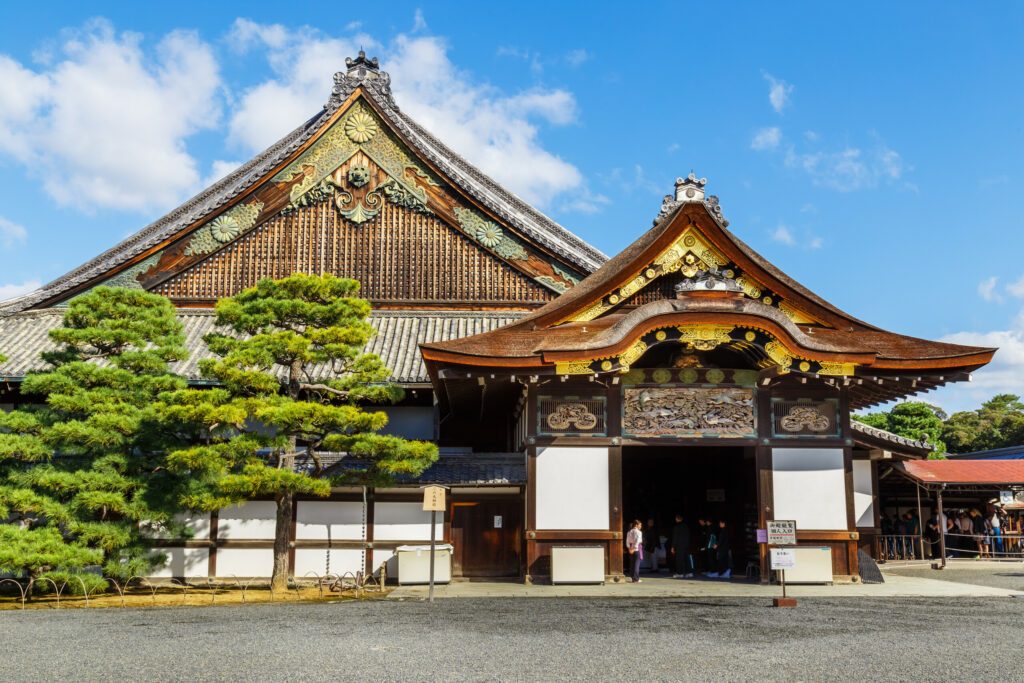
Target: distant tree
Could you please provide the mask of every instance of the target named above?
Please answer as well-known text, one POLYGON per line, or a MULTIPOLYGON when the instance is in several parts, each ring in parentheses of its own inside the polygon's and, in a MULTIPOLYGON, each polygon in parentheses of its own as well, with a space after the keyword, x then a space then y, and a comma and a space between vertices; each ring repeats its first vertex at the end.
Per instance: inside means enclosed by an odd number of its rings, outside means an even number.
POLYGON ((934 448, 931 458, 941 458, 946 450, 946 444, 942 441, 943 423, 946 418, 946 413, 936 406, 923 402, 909 401, 900 403, 888 411, 882 411, 860 415, 852 415, 853 419, 875 427, 883 429, 904 437, 920 441, 925 441, 934 448))
POLYGON ((386 413, 363 410, 364 404, 391 402, 401 399, 401 389, 385 382, 391 373, 377 356, 362 351, 374 331, 367 321, 370 303, 357 297, 359 286, 356 281, 332 276, 296 275, 279 280, 266 280, 216 305, 216 323, 222 331, 206 336, 206 343, 217 357, 201 363, 204 376, 219 383, 215 389, 178 391, 165 395, 161 413, 182 438, 195 439, 197 445, 170 453, 168 463, 177 472, 189 475, 191 486, 182 502, 189 507, 210 510, 257 497, 272 497, 277 508, 272 583, 275 590, 287 587, 289 541, 295 495, 329 496, 333 479, 322 454, 328 451, 356 461, 363 466, 347 480, 385 481, 397 474, 417 475, 437 459, 436 445, 376 433, 387 424, 386 413))
MULTIPOLYGON (((58 348, 43 355, 53 369, 28 375, 21 386, 22 394, 42 396, 46 404, 0 414, 0 517, 19 530, 3 529, 13 548, 25 551, 22 567, 101 561, 108 577, 146 573, 159 558, 141 536, 139 523, 144 520, 167 520, 173 514, 173 481, 161 466, 166 443, 154 420, 153 407, 160 393, 182 389, 185 382, 169 372, 168 363, 184 355, 182 330, 169 299, 137 290, 99 287, 70 301, 60 326, 49 333, 58 348), (67 553, 56 552, 57 537, 67 546, 67 553)), ((8 565, 20 565, 16 557, 7 556, 8 565)))
POLYGON ((952 452, 962 453, 999 448, 1024 444, 1024 405, 1018 396, 1011 394, 1000 394, 987 401, 979 408, 973 411, 962 411, 953 414, 945 423, 942 436, 952 452))

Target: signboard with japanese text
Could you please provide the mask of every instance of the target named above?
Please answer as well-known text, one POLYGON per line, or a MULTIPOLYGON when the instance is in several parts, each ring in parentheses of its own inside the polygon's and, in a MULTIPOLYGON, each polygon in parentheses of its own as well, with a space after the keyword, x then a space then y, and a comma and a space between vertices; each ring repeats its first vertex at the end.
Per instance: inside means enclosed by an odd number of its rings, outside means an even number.
POLYGON ((445 498, 445 488, 441 486, 426 486, 424 488, 423 511, 438 511, 442 512, 446 510, 445 498))
POLYGON ((796 553, 795 549, 791 548, 770 548, 770 568, 773 570, 783 570, 795 568, 796 553))
POLYGON ((766 523, 768 540, 767 541, 769 545, 796 545, 797 541, 796 536, 796 524, 795 520, 768 520, 766 523))

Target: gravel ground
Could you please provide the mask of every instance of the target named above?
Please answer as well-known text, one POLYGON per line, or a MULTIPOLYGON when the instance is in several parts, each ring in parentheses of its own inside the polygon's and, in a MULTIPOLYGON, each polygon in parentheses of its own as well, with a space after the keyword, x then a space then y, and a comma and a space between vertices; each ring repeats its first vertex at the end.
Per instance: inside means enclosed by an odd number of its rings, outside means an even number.
POLYGON ((987 563, 983 566, 973 565, 969 562, 963 563, 949 563, 944 570, 934 570, 927 566, 920 565, 899 567, 895 566, 886 567, 884 573, 910 577, 934 579, 958 583, 978 585, 1020 591, 1024 591, 1024 563, 1017 562, 994 565, 987 563))
POLYGON ((331 604, 289 604, 141 610, 105 609, 0 613, 0 681, 126 681, 529 680, 787 680, 1021 680, 1021 599, 849 599, 802 599, 797 609, 772 609, 764 599, 673 600, 593 599, 444 600, 434 603, 386 601, 331 604))

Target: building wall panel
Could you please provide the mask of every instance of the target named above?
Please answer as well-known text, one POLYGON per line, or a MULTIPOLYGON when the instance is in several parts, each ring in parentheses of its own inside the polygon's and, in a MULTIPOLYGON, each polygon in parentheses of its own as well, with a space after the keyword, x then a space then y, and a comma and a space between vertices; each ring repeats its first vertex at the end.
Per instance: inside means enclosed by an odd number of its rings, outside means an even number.
MULTIPOLYGON (((376 502, 374 513, 374 541, 392 541, 396 540, 409 541, 430 541, 430 523, 431 513, 422 510, 422 501, 415 502, 376 502)), ((443 515, 439 514, 436 529, 436 539, 443 539, 443 515)), ((375 551, 375 564, 379 564, 375 551)))
POLYGON ((299 579, 305 578, 314 579, 316 575, 322 577, 328 574, 339 576, 349 573, 354 574, 364 570, 364 551, 359 549, 320 549, 298 548, 295 552, 295 577, 299 579))
POLYGON ((168 558, 167 563, 150 576, 157 578, 184 577, 208 577, 209 548, 159 548, 159 552, 166 554, 168 558))
POLYGON ((774 507, 773 514, 775 519, 796 520, 798 530, 847 530, 847 515, 844 454, 842 449, 803 448, 774 448, 772 454, 774 507))
POLYGON ((218 526, 218 539, 270 540, 274 539, 276 524, 276 503, 272 501, 250 501, 240 505, 232 506, 220 510, 218 526))
POLYGON ((536 528, 551 530, 607 530, 610 524, 609 509, 609 480, 608 449, 601 447, 550 447, 538 449, 536 468, 536 528))
POLYGON ((270 577, 273 567, 273 548, 225 548, 217 549, 216 577, 270 577))
POLYGON ((873 462, 869 460, 853 460, 854 507, 857 527, 874 527, 874 496, 872 470, 873 462))
POLYGON ((296 540, 365 540, 365 519, 363 503, 358 501, 299 501, 297 505, 296 522, 296 540))

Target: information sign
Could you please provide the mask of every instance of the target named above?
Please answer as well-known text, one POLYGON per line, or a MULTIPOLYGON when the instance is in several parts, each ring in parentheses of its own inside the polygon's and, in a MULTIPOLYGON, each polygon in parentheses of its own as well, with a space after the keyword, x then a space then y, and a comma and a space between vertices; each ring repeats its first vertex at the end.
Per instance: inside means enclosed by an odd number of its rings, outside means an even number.
POLYGON ((1011 505, 1014 501, 1014 492, 1010 490, 1001 490, 1000 493, 1000 501, 1001 505, 1011 505))
POLYGON ((446 510, 445 501, 445 488, 441 486, 426 486, 424 488, 423 511, 438 511, 442 512, 446 510))
POLYGON ((780 570, 791 569, 795 567, 796 554, 794 548, 770 548, 770 568, 773 570, 780 570))
POLYGON ((795 520, 769 520, 766 522, 768 539, 767 541, 769 545, 796 545, 796 524, 795 520))

